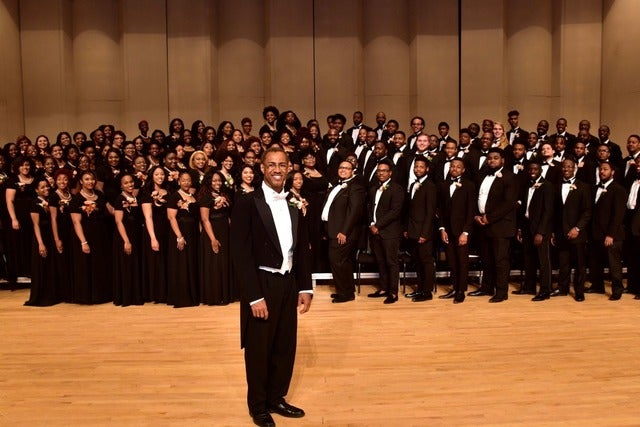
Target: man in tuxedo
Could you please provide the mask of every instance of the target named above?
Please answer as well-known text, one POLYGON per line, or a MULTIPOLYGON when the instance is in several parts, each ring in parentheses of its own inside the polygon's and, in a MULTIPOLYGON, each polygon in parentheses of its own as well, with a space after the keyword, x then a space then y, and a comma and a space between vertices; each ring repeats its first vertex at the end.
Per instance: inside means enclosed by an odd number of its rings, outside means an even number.
POLYGON ((509 169, 504 167, 505 159, 503 150, 497 147, 489 150, 487 157, 487 172, 480 178, 476 213, 474 220, 478 226, 485 281, 477 291, 469 293, 470 296, 493 295, 489 302, 498 303, 507 300, 508 294, 510 264, 509 259, 509 251, 510 239, 516 235, 516 207, 518 196, 518 186, 513 174, 509 169))
POLYGON ((446 143, 449 142, 454 142, 457 146, 457 141, 449 135, 450 127, 448 123, 443 121, 438 124, 438 131, 439 135, 438 139, 439 145, 439 151, 443 150, 446 143))
POLYGON ((321 213, 321 219, 325 225, 329 241, 328 254, 330 266, 336 291, 332 298, 332 303, 343 303, 355 299, 355 286, 353 276, 353 250, 358 240, 365 205, 366 193, 365 188, 353 174, 353 164, 346 160, 340 163, 338 171, 339 180, 336 184, 327 194, 321 213))
POLYGON ((563 180, 556 188, 554 243, 558 252, 559 269, 558 288, 551 293, 552 297, 569 295, 570 277, 571 269, 575 267, 574 288, 574 299, 578 302, 584 301, 584 284, 586 276, 586 253, 587 229, 592 213, 591 190, 590 185, 576 178, 576 160, 570 155, 562 163, 562 172, 563 180))
POLYGON ((513 145, 514 141, 521 138, 525 138, 528 136, 528 132, 524 130, 519 127, 519 114, 520 114, 517 110, 513 110, 508 112, 508 121, 510 125, 511 129, 507 133, 507 138, 510 144, 513 145))
POLYGON ((467 128, 462 128, 459 133, 459 139, 457 157, 464 159, 470 152, 470 151, 475 149, 472 143, 471 131, 467 128))
MULTIPOLYGON (((526 157, 526 147, 525 143, 521 140, 516 140, 512 147, 513 160, 513 164, 511 165, 512 171, 518 181, 519 188, 524 188, 528 180, 528 166, 530 162, 526 157)), ((534 157, 534 161, 536 160, 534 157)))
POLYGON ((624 237, 624 229, 623 225, 627 195, 623 186, 614 180, 615 171, 610 163, 604 162, 599 165, 600 182, 596 188, 593 207, 593 215, 590 230, 590 265, 591 287, 585 291, 589 293, 604 293, 603 266, 603 260, 608 258, 612 289, 610 300, 620 300, 623 291, 622 276, 622 249, 624 237))
POLYGON ((628 191, 632 184, 636 181, 639 176, 637 171, 636 164, 640 155, 640 135, 633 134, 628 137, 626 147, 627 147, 628 155, 623 161, 621 165, 621 170, 623 173, 623 184, 628 191))
POLYGON ((550 136, 550 140, 554 140, 556 136, 561 135, 565 137, 566 145, 569 150, 571 150, 576 140, 576 136, 566 131, 567 125, 567 120, 564 118, 559 118, 556 122, 556 128, 557 132, 550 136))
POLYGON ((387 145, 381 141, 377 141, 374 145, 373 152, 372 156, 370 156, 368 161, 365 165, 363 175, 369 186, 376 186, 377 182, 377 165, 383 160, 388 158, 388 152, 387 145))
POLYGON ((575 160, 576 167, 575 178, 591 186, 595 185, 597 181, 597 174, 595 162, 587 155, 585 142, 577 140, 573 148, 573 156, 575 160))
POLYGON ((339 113, 332 115, 332 128, 338 131, 339 135, 338 144, 344 148, 348 151, 352 151, 354 148, 354 139, 352 139, 351 134, 344 131, 344 127, 346 123, 346 117, 339 113))
POLYGON ((376 132, 373 130, 368 130, 367 135, 365 141, 365 145, 356 147, 355 152, 357 156, 358 162, 358 168, 361 174, 365 173, 364 172, 365 166, 373 154, 373 147, 377 139, 376 132))
POLYGON ((394 171, 393 180, 399 184, 405 191, 408 191, 410 184, 414 182, 416 178, 414 172, 414 161, 418 156, 428 157, 429 136, 425 134, 422 134, 417 137, 415 148, 415 153, 410 152, 400 157, 394 171))
POLYGON ((412 129, 412 133, 407 140, 408 150, 414 152, 416 151, 415 144, 417 137, 422 134, 425 126, 425 121, 422 117, 416 116, 411 119, 410 124, 412 129))
POLYGON ((406 220, 404 230, 404 237, 408 239, 410 253, 416 265, 417 281, 417 287, 415 291, 404 296, 412 299, 413 303, 432 299, 432 291, 435 285, 434 235, 437 200, 437 192, 435 184, 426 178, 429 167, 427 159, 423 156, 417 156, 414 162, 414 173, 416 180, 410 185, 407 197, 406 220))
POLYGON ((511 293, 518 294, 535 294, 537 270, 540 269, 540 288, 538 294, 531 300, 536 301, 542 301, 550 298, 552 276, 550 254, 550 244, 553 222, 554 192, 553 184, 545 180, 541 175, 541 165, 536 160, 528 164, 529 185, 522 188, 519 204, 517 238, 523 245, 523 249, 525 269, 525 282, 523 288, 511 293))
POLYGON ((358 140, 358 134, 360 130, 363 126, 363 114, 360 110, 353 113, 353 126, 349 128, 346 132, 351 138, 354 143, 358 140))
POLYGON ((548 139, 549 139, 549 137, 547 133, 549 128, 549 124, 547 120, 540 120, 537 125, 536 132, 538 140, 539 141, 544 141, 548 139))
MULTIPOLYGON (((555 152, 551 142, 546 141, 540 144, 540 160, 542 167, 542 175, 545 180, 550 182, 555 185, 560 182, 561 179, 560 162, 554 160, 555 152)), ((555 137, 551 139, 555 141, 555 137)))
MULTIPOLYGON (((578 133, 582 132, 586 132, 588 136, 588 139, 590 143, 590 145, 595 146, 599 145, 601 143, 598 137, 595 136, 590 133, 590 129, 591 125, 589 120, 584 119, 579 122, 578 131, 578 133)), ((620 159, 621 158, 616 159, 619 161, 620 159)))
POLYGON ((326 174, 329 181, 334 183, 338 178, 338 166, 345 158, 349 151, 347 147, 343 146, 340 140, 340 135, 338 129, 330 128, 326 136, 326 149, 322 151, 322 158, 323 162, 326 162, 326 174))
POLYGON ((596 138, 591 135, 590 136, 594 138, 590 138, 594 146, 601 145, 607 145, 610 147, 611 157, 611 161, 618 167, 623 166, 622 161, 622 153, 621 149, 619 145, 610 140, 610 130, 609 126, 605 125, 601 125, 598 130, 598 138, 596 138))
MULTIPOLYGON (((635 294, 635 299, 640 299, 640 266, 638 263, 638 253, 640 253, 640 178, 636 178, 630 186, 629 193, 626 204, 625 225, 625 231, 626 233, 623 253, 625 262, 627 266, 627 291, 632 294, 635 294)), ((636 171, 640 170, 640 156, 637 156, 634 164, 636 171)))
POLYGON ((309 310, 312 297, 309 238, 300 210, 288 204, 284 190, 285 178, 289 170, 288 155, 280 148, 274 145, 263 154, 261 166, 264 176, 263 184, 246 197, 238 199, 232 212, 231 249, 236 265, 243 265, 237 271, 241 294, 241 345, 245 350, 245 364, 248 389, 247 400, 250 414, 255 424, 261 426, 276 426, 269 412, 274 412, 286 417, 301 417, 305 415, 304 411, 289 404, 284 400, 292 377, 296 349, 297 319, 296 306, 301 314, 309 310))
POLYGON ((465 168, 464 163, 461 159, 456 159, 451 162, 449 173, 450 178, 438 186, 438 197, 439 229, 441 239, 446 246, 446 255, 450 270, 450 276, 453 289, 445 295, 440 296, 441 299, 453 298, 455 304, 464 302, 468 278, 469 236, 472 230, 475 207, 475 186, 472 180, 464 177, 465 168))
POLYGON ((391 304, 397 302, 399 274, 399 251, 402 234, 402 222, 401 218, 404 200, 404 191, 400 185, 392 181, 393 165, 391 159, 382 159, 377 166, 378 186, 372 186, 369 191, 369 219, 370 245, 377 263, 380 275, 379 280, 380 288, 367 296, 372 298, 385 297, 384 304, 391 304))
POLYGON ((490 132, 484 132, 481 137, 479 149, 470 151, 466 156, 468 169, 467 174, 478 184, 477 180, 486 173, 487 168, 486 161, 489 151, 493 142, 493 134, 490 132))
POLYGON ((377 113, 375 118, 377 126, 373 129, 377 134, 376 140, 382 140, 383 133, 385 129, 386 121, 386 114, 381 111, 377 113))
POLYGON ((449 170, 452 160, 457 158, 457 143, 454 141, 447 141, 442 152, 441 150, 432 162, 432 171, 430 175, 434 182, 438 184, 448 179, 449 170))

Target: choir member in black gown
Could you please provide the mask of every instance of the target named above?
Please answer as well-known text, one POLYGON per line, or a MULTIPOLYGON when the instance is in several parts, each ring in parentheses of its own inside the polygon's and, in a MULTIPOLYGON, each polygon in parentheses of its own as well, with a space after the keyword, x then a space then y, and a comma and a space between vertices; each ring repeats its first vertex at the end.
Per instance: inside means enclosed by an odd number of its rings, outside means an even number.
POLYGON ((143 292, 146 300, 158 303, 166 303, 167 299, 166 258, 168 244, 170 244, 169 236, 169 224, 167 216, 167 206, 168 194, 165 170, 161 167, 157 166, 149 170, 147 183, 141 192, 139 199, 144 217, 145 223, 142 257, 143 268, 142 273, 143 292))
POLYGON ((106 164, 100 167, 96 171, 97 179, 96 190, 103 192, 107 202, 112 204, 118 194, 120 188, 117 179, 120 174, 123 170, 121 164, 121 158, 118 150, 112 148, 107 150, 106 157, 106 164))
POLYGON ((230 201, 223 187, 224 177, 217 171, 207 175, 199 192, 198 200, 200 208, 200 217, 202 224, 199 258, 200 262, 200 288, 201 302, 210 305, 227 305, 234 297, 231 287, 229 247, 229 235, 230 201))
POLYGON ((46 178, 42 177, 34 181, 37 197, 32 203, 30 213, 33 225, 32 232, 33 232, 31 262, 31 290, 29 300, 24 303, 29 306, 51 306, 59 302, 55 277, 53 255, 55 248, 53 241, 48 200, 50 188, 46 178))
POLYGON ((36 198, 33 170, 33 161, 24 157, 19 157, 13 163, 13 171, 15 175, 10 178, 6 193, 6 203, 9 216, 11 229, 8 235, 5 251, 7 257, 8 279, 9 283, 15 283, 18 277, 30 277, 31 261, 31 255, 32 227, 30 213, 32 201, 36 198))
POLYGON ((6 191, 9 184, 9 176, 7 166, 7 157, 1 149, 0 152, 0 202, 0 228, 0 277, 7 279, 6 251, 7 245, 11 231, 11 220, 7 210, 6 197, 6 191))
POLYGON ((67 169, 60 169, 54 174, 55 188, 50 190, 49 207, 51 218, 51 223, 55 249, 51 251, 51 256, 54 262, 55 268, 55 276, 58 287, 58 296, 61 302, 72 302, 73 290, 72 246, 75 242, 75 237, 70 212, 70 204, 72 199, 72 195, 70 191, 70 184, 72 181, 72 172, 67 169))
POLYGON ((163 169, 165 174, 166 180, 166 189, 172 193, 178 190, 179 186, 178 181, 179 175, 181 170, 178 167, 178 161, 176 152, 173 150, 168 150, 164 152, 163 165, 163 169))
POLYGON ((174 193, 169 196, 167 207, 167 216, 173 233, 170 234, 167 253, 168 304, 172 305, 177 308, 182 307, 194 306, 199 304, 197 260, 199 207, 194 196, 189 193, 192 184, 191 177, 188 172, 181 172, 178 180, 180 188, 174 193))
POLYGON ((189 164, 190 174, 192 182, 192 188, 197 192, 204 179, 205 175, 209 170, 210 168, 206 154, 202 151, 194 151, 189 160, 189 164))
POLYGON ((126 173, 120 176, 121 193, 116 197, 114 207, 114 215, 117 232, 114 239, 113 250, 113 304, 122 306, 135 305, 140 305, 144 303, 143 297, 141 268, 142 214, 135 192, 135 184, 133 175, 126 173))
POLYGON ((78 194, 74 195, 71 202, 71 216, 75 233, 76 239, 72 245, 72 254, 74 269, 74 283, 73 302, 83 304, 97 304, 112 301, 112 252, 109 222, 108 204, 103 193, 95 189, 96 183, 96 176, 91 172, 83 172, 80 178, 81 188, 78 194))
POLYGON ((304 180, 302 191, 304 196, 308 202, 307 206, 309 226, 309 237, 312 248, 313 270, 315 272, 329 271, 328 256, 328 246, 327 241, 322 238, 323 233, 322 226, 322 222, 320 218, 326 192, 329 185, 328 179, 316 167, 317 159, 315 154, 311 150, 301 153, 303 165, 302 169, 304 180))

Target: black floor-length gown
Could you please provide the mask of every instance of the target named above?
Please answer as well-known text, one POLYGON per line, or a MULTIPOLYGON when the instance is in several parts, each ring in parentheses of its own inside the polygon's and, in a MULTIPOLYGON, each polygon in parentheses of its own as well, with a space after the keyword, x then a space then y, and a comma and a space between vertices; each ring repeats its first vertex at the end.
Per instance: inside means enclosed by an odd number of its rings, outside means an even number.
POLYGON ((73 302, 81 304, 97 304, 112 301, 112 239, 109 233, 112 228, 112 222, 106 207, 106 200, 103 194, 96 190, 98 197, 94 204, 89 201, 80 193, 73 196, 71 204, 71 213, 80 213, 82 217, 81 221, 84 234, 90 248, 90 254, 82 253, 81 241, 74 235, 72 258, 73 258, 74 282, 73 302))
POLYGON ((203 227, 201 232, 199 258, 201 303, 211 305, 225 305, 232 301, 234 297, 232 290, 229 248, 229 227, 230 207, 225 207, 217 210, 213 209, 215 199, 208 193, 199 200, 200 206, 210 208, 209 218, 215 238, 219 241, 221 245, 217 254, 213 251, 210 238, 203 227))
POLYGON ((18 277, 31 277, 31 246, 33 230, 30 214, 33 201, 37 198, 35 190, 35 180, 30 184, 21 183, 17 175, 10 178, 8 188, 15 189, 14 206, 15 214, 20 226, 20 230, 13 230, 10 217, 6 226, 8 230, 5 251, 7 258, 7 262, 8 278, 9 282, 15 282, 18 277))
POLYGON ((151 247, 151 240, 146 228, 143 232, 142 247, 142 284, 145 301, 160 303, 167 303, 167 254, 168 250, 167 245, 171 243, 168 238, 171 232, 167 216, 167 203, 169 194, 162 197, 153 191, 151 193, 144 191, 140 194, 138 204, 151 204, 154 232, 159 244, 159 251, 154 251, 151 247))
POLYGON ((311 245, 312 257, 313 261, 312 266, 314 272, 326 272, 330 271, 328 260, 328 248, 327 241, 322 239, 323 233, 321 216, 325 195, 329 185, 329 181, 325 176, 317 177, 307 177, 305 174, 302 189, 302 196, 308 201, 307 213, 309 228, 309 240, 311 245))
POLYGON ((124 253, 124 241, 116 228, 113 241, 113 301, 115 305, 127 306, 132 305, 142 305, 144 301, 141 269, 142 247, 142 214, 141 209, 137 201, 128 200, 121 194, 115 198, 114 210, 123 212, 123 224, 132 249, 130 254, 124 253))
POLYGON ((54 272, 58 289, 58 296, 61 302, 71 302, 73 299, 73 268, 72 257, 73 245, 77 243, 77 238, 74 232, 70 214, 70 206, 71 200, 63 200, 57 192, 53 191, 49 198, 49 207, 55 207, 57 211, 56 219, 58 231, 58 236, 62 242, 64 252, 60 253, 56 250, 55 241, 51 251, 51 255, 54 262, 54 272))
POLYGON ((177 209, 177 220, 180 231, 186 242, 182 251, 178 250, 175 233, 170 230, 167 247, 167 268, 168 290, 167 303, 177 308, 182 307, 195 306, 199 304, 199 292, 197 255, 198 251, 198 228, 199 208, 198 203, 190 203, 183 199, 178 191, 169 196, 167 208, 177 209))
POLYGON ((28 306, 50 306, 56 304, 60 301, 57 288, 56 276, 54 270, 54 257, 55 247, 51 225, 50 214, 47 202, 37 199, 32 202, 31 213, 37 214, 39 218, 38 222, 43 243, 47 251, 45 258, 41 256, 39 250, 39 245, 32 227, 31 277, 31 288, 29 300, 24 303, 28 306))

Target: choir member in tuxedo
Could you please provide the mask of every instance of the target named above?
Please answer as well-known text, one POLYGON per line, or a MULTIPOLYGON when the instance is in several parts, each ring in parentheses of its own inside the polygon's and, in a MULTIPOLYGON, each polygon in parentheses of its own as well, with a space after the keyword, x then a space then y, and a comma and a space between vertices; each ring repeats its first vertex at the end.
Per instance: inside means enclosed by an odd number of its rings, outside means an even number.
MULTIPOLYGON (((626 235, 623 250, 623 254, 627 270, 627 291, 635 295, 635 299, 640 299, 640 267, 637 260, 638 254, 640 251, 640 178, 636 178, 631 185, 626 203, 625 226, 626 235)), ((638 172, 640 169, 640 156, 636 157, 634 166, 638 172)))
POLYGON ((623 183, 626 189, 629 190, 631 186, 637 179, 639 175, 636 166, 637 161, 640 156, 640 135, 632 134, 627 138, 627 146, 628 156, 624 158, 621 167, 621 172, 623 172, 623 183))
POLYGON ((412 152, 416 152, 416 147, 415 145, 417 141, 418 136, 422 134, 424 130, 425 126, 425 121, 422 117, 416 116, 411 119, 410 124, 412 131, 412 133, 407 139, 408 150, 412 152))
POLYGON ((490 132, 484 132, 481 137, 480 142, 480 148, 477 150, 472 150, 467 156, 467 166, 469 167, 467 171, 468 175, 478 184, 478 180, 482 178, 486 173, 487 169, 486 160, 493 141, 493 134, 490 132))
POLYGON ((537 125, 536 130, 537 139, 540 141, 545 141, 545 140, 549 139, 548 131, 549 127, 549 124, 547 120, 540 120, 537 125))
MULTIPOLYGON (((584 119, 579 122, 578 131, 578 135, 582 133, 586 133, 587 137, 588 145, 593 146, 597 146, 601 143, 599 138, 595 136, 590 133, 590 127, 591 125, 589 121, 584 119)), ((618 155, 620 155, 616 160, 615 165, 619 165, 621 158, 619 147, 618 147, 618 155)))
POLYGON ((555 151, 553 157, 554 161, 561 163, 565 157, 567 153, 566 146, 566 142, 564 137, 559 135, 555 137, 553 142, 555 151))
POLYGON ((525 187, 529 178, 528 173, 528 166, 530 162, 526 157, 526 147, 525 143, 521 140, 517 140, 512 144, 513 162, 511 168, 517 180, 518 180, 519 186, 521 188, 525 187))
POLYGON ((596 185, 597 171, 595 163, 586 153, 586 147, 583 141, 578 140, 574 145, 573 150, 573 155, 576 165, 575 178, 591 186, 596 185))
POLYGON ((288 404, 284 399, 288 391, 293 371, 296 349, 297 319, 296 306, 302 314, 309 310, 312 296, 309 244, 307 233, 300 218, 303 212, 287 202, 284 188, 285 178, 289 169, 289 161, 285 151, 274 145, 263 153, 261 165, 264 176, 263 184, 247 195, 238 199, 232 211, 231 250, 237 265, 244 265, 237 273, 241 288, 241 344, 245 351, 245 363, 248 388, 247 398, 249 410, 255 424, 263 426, 275 425, 269 411, 288 417, 301 417, 305 414, 303 410, 288 404))
POLYGON ((468 273, 469 235, 472 230, 476 196, 475 186, 472 180, 464 177, 465 168, 463 160, 457 159, 452 161, 449 172, 450 178, 438 186, 438 212, 440 236, 446 248, 447 261, 451 272, 450 276, 453 289, 445 295, 439 297, 443 299, 453 298, 455 303, 460 303, 464 301, 467 288, 468 273))
POLYGON ((464 159, 469 152, 474 149, 472 142, 471 134, 468 128, 464 128, 460 130, 459 137, 457 157, 464 159))
POLYGON ((589 268, 591 280, 591 287, 585 291, 589 293, 604 293, 603 266, 604 259, 608 259, 612 288, 611 300, 619 300, 623 292, 622 275, 622 245, 624 238, 624 232, 623 223, 627 198, 626 192, 623 186, 614 180, 615 171, 610 163, 604 162, 599 167, 600 182, 597 187, 594 196, 593 215, 590 230, 590 261, 589 268))
POLYGON ((561 172, 560 167, 561 163, 554 160, 555 150, 550 142, 544 142, 540 144, 540 159, 542 170, 542 176, 545 180, 550 182, 555 185, 561 181, 561 172))
POLYGON ((599 168, 601 164, 606 163, 610 164, 614 172, 614 178, 617 182, 622 183, 623 181, 623 174, 610 160, 610 147, 606 145, 599 145, 596 150, 595 173, 595 180, 596 184, 600 183, 600 173, 599 168))
POLYGON ((395 168, 393 175, 393 180, 399 184, 407 192, 411 183, 415 182, 414 165, 415 159, 421 156, 427 158, 429 142, 429 135, 423 134, 418 136, 415 145, 415 153, 407 153, 400 158, 395 168))
POLYGON ((356 177, 353 172, 353 164, 345 160, 339 166, 339 179, 334 187, 327 192, 321 214, 321 219, 324 223, 329 243, 328 252, 330 266, 336 291, 332 298, 332 303, 343 303, 355 299, 355 286, 353 276, 353 250, 356 246, 361 230, 361 225, 366 199, 366 189, 356 177))
POLYGON ((438 184, 447 180, 451 163, 451 161, 457 158, 457 143, 453 141, 449 141, 445 143, 443 151, 439 152, 437 156, 433 159, 432 166, 432 171, 430 175, 434 182, 438 184))
POLYGON ((354 151, 357 157, 358 161, 358 169, 362 175, 366 165, 370 158, 373 154, 373 149, 374 145, 377 140, 376 133, 374 130, 368 130, 365 140, 365 146, 357 146, 354 151))
POLYGON ((494 295, 488 302, 497 303, 507 300, 508 296, 509 274, 509 251, 510 239, 516 235, 516 208, 518 196, 518 186, 513 174, 509 169, 504 167, 505 160, 504 151, 498 148, 491 148, 487 157, 487 172, 479 181, 478 202, 476 214, 474 220, 478 225, 484 276, 485 280, 480 288, 476 291, 469 293, 470 296, 494 295))
POLYGON ((527 160, 532 160, 538 156, 539 147, 540 143, 545 140, 539 140, 537 132, 530 132, 527 139, 526 153, 525 156, 527 160))
POLYGON ((513 110, 508 113, 508 122, 511 128, 507 133, 507 137, 509 144, 513 145, 514 141, 521 138, 525 138, 528 136, 528 132, 524 130, 519 127, 519 114, 520 114, 517 110, 513 110))
POLYGON ((474 122, 468 125, 467 128, 468 129, 471 140, 471 146, 474 148, 479 148, 480 142, 480 136, 479 138, 480 130, 480 125, 474 122))
POLYGON ((375 118, 376 122, 376 127, 373 129, 376 133, 376 140, 382 140, 383 134, 385 130, 386 126, 386 114, 381 111, 377 113, 375 118))
POLYGON ((322 151, 322 158, 326 165, 326 175, 330 182, 335 182, 338 178, 338 166, 344 159, 349 151, 349 149, 341 144, 339 131, 333 128, 328 131, 326 138, 326 142, 327 144, 326 149, 322 151))
POLYGON ((457 147, 457 141, 449 135, 450 127, 448 123, 443 121, 438 124, 438 134, 439 132, 438 143, 439 145, 438 150, 440 151, 444 150, 444 148, 447 142, 455 142, 457 147))
MULTIPOLYGON (((344 131, 344 127, 346 123, 346 117, 339 113, 338 113, 331 116, 331 129, 335 129, 338 133, 337 145, 349 151, 353 151, 354 147, 354 141, 349 133, 344 131)), ((329 148, 333 145, 332 141, 329 141, 329 132, 325 137, 325 147, 329 148)))
POLYGON ((556 130, 557 132, 548 138, 553 141, 556 136, 561 135, 565 137, 566 145, 569 149, 571 149, 576 140, 576 136, 566 131, 567 125, 567 120, 564 118, 559 118, 556 122, 556 130))
POLYGON ((563 181, 556 188, 554 236, 553 241, 558 252, 559 269, 558 288, 551 293, 552 297, 569 295, 571 269, 575 267, 574 286, 574 297, 577 302, 584 302, 584 284, 586 276, 586 253, 587 229, 592 213, 591 189, 590 185, 576 178, 576 171, 577 167, 575 159, 569 155, 562 163, 563 181))
POLYGON ((554 186, 541 176, 541 165, 535 161, 528 164, 529 185, 521 189, 518 214, 518 228, 517 235, 518 239, 523 245, 525 269, 525 282, 523 288, 517 291, 513 291, 514 294, 535 294, 537 270, 540 269, 540 288, 538 293, 532 301, 542 301, 550 298, 551 288, 551 277, 550 242, 553 226, 554 186))
POLYGON ((364 128, 363 119, 363 113, 359 111, 354 112, 352 117, 353 121, 353 126, 349 128, 345 133, 350 136, 354 142, 358 140, 358 136, 360 129, 364 128))
POLYGON ((622 153, 621 149, 619 145, 610 140, 610 128, 606 125, 601 125, 598 130, 598 136, 595 140, 598 145, 608 145, 610 148, 611 156, 611 160, 615 165, 619 166, 623 166, 623 160, 622 153))
POLYGON ((402 222, 401 217, 403 209, 404 191, 400 185, 392 181, 393 165, 391 159, 383 159, 378 163, 377 170, 378 186, 371 187, 369 191, 369 219, 370 245, 377 263, 379 271, 379 289, 367 296, 372 298, 385 297, 384 304, 391 304, 397 301, 399 274, 399 249, 402 236, 402 222))
POLYGON ((387 145, 381 141, 377 141, 374 145, 373 151, 373 155, 369 159, 365 167, 363 176, 366 181, 368 186, 376 186, 378 182, 377 179, 377 165, 382 161, 388 159, 388 152, 387 145))
POLYGON ((407 151, 406 136, 403 131, 396 131, 393 137, 393 143, 391 147, 392 149, 392 160, 394 163, 394 165, 397 165, 399 160, 407 151))
POLYGON ((410 186, 406 199, 404 237, 408 239, 411 256, 416 265, 417 287, 415 291, 405 295, 413 301, 418 302, 432 299, 432 291, 435 286, 435 273, 434 242, 435 220, 437 201, 437 192, 436 185, 426 178, 430 165, 424 156, 415 157, 414 166, 414 174, 417 178, 410 186))

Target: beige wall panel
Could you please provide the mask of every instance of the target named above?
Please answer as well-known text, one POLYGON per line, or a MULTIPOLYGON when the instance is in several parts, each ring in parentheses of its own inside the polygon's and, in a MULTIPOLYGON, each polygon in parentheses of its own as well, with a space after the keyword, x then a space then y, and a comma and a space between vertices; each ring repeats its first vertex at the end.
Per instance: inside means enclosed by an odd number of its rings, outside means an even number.
POLYGON ((409 123, 411 112, 410 106, 411 84, 411 70, 416 62, 411 60, 410 47, 410 32, 409 5, 407 0, 394 1, 390 0, 374 0, 365 2, 363 26, 363 50, 365 117, 365 123, 371 126, 375 126, 375 114, 379 111, 385 111, 387 119, 396 119, 400 124, 400 128, 406 131, 409 127, 409 123))
POLYGON ((589 119, 592 124, 592 133, 596 132, 597 127, 600 120, 600 105, 602 50, 602 0, 564 0, 555 3, 557 8, 556 13, 561 15, 560 34, 560 67, 559 74, 555 76, 559 81, 559 101, 555 117, 551 119, 554 124, 558 116, 563 115, 568 120, 568 130, 575 135, 578 130, 578 124, 581 119, 589 119))
POLYGON ((261 115, 265 102, 265 12, 264 3, 251 0, 221 0, 218 4, 218 77, 219 99, 222 120, 231 120, 236 127, 240 127, 242 118, 248 116, 252 119, 255 129, 252 133, 256 134, 263 120, 261 115))
POLYGON ((640 123, 638 109, 640 102, 640 80, 637 73, 640 68, 640 58, 638 54, 638 47, 640 43, 640 26, 638 26, 638 3, 634 0, 605 0, 603 26, 602 83, 602 123, 610 126, 612 133, 611 138, 622 146, 623 153, 627 153, 625 146, 628 135, 640 132, 640 123))
POLYGON ((33 138, 43 132, 53 141, 60 130, 72 130, 71 123, 74 116, 74 105, 69 93, 73 92, 70 82, 66 77, 72 59, 65 40, 68 36, 71 24, 64 10, 71 8, 68 0, 59 0, 42 3, 36 0, 21 0, 20 5, 23 83, 25 122, 26 133, 33 138))
POLYGON ((505 35, 504 0, 488 0, 481 2, 473 0, 462 0, 461 81, 462 90, 461 97, 462 101, 461 112, 463 127, 474 121, 480 123, 484 118, 503 119, 507 98, 506 69, 504 64, 505 52, 505 35))
POLYGON ((186 2, 178 0, 167 0, 168 69, 169 119, 165 124, 159 125, 163 131, 168 132, 169 121, 173 118, 178 117, 182 118, 186 126, 190 126, 195 119, 201 119, 210 125, 213 114, 213 106, 218 101, 211 99, 211 85, 216 84, 211 71, 217 66, 212 61, 211 51, 212 36, 216 31, 217 16, 214 3, 207 0, 198 0, 186 2))
MULTIPOLYGON (((457 140, 459 126, 458 119, 459 104, 458 89, 458 1, 423 0, 412 2, 410 14, 414 31, 411 45, 412 67, 411 71, 412 85, 412 99, 410 116, 419 115, 426 119, 428 132, 437 134, 437 126, 440 121, 446 121, 450 125, 451 133, 457 140)), ((409 123, 410 117, 405 117, 401 123, 403 129, 410 130, 409 123)))
POLYGON ((21 57, 19 16, 19 5, 18 0, 3 0, 0 4, 0 27, 2 31, 2 37, 0 37, 0 55, 2 59, 0 63, 0 107, 0 147, 8 142, 15 141, 16 136, 25 132, 24 126, 21 57))
POLYGON ((122 126, 122 120, 124 89, 124 73, 120 26, 120 12, 118 2, 107 0, 94 0, 90 2, 80 1, 72 1, 74 38, 73 49, 73 60, 76 91, 77 129, 89 132, 104 123, 111 123, 118 127, 122 126))
MULTIPOLYGON (((314 117, 314 82, 313 31, 313 9, 311 0, 268 0, 266 4, 267 25, 266 29, 267 39, 266 47, 265 104, 275 105, 281 111, 294 110, 304 125, 308 119, 314 117)), ((325 8, 323 1, 321 6, 316 1, 316 7, 325 8)), ((256 118, 255 123, 261 123, 261 116, 256 118)), ((318 77, 323 73, 317 72, 318 77)), ((315 88, 320 91, 321 87, 315 88)))
POLYGON ((553 22, 553 0, 539 0, 533 8, 530 0, 513 0, 508 3, 506 21, 507 36, 506 55, 508 86, 508 94, 506 108, 500 117, 507 127, 507 111, 514 109, 521 111, 520 124, 525 130, 534 131, 539 120, 548 119, 551 107, 552 85, 552 44, 553 22))
POLYGON ((168 120, 168 97, 167 76, 166 9, 164 0, 124 0, 122 4, 122 11, 124 68, 125 100, 123 108, 123 118, 120 125, 127 135, 128 139, 132 139, 139 134, 137 123, 143 119, 148 121, 152 130, 157 127, 166 131, 168 120))

